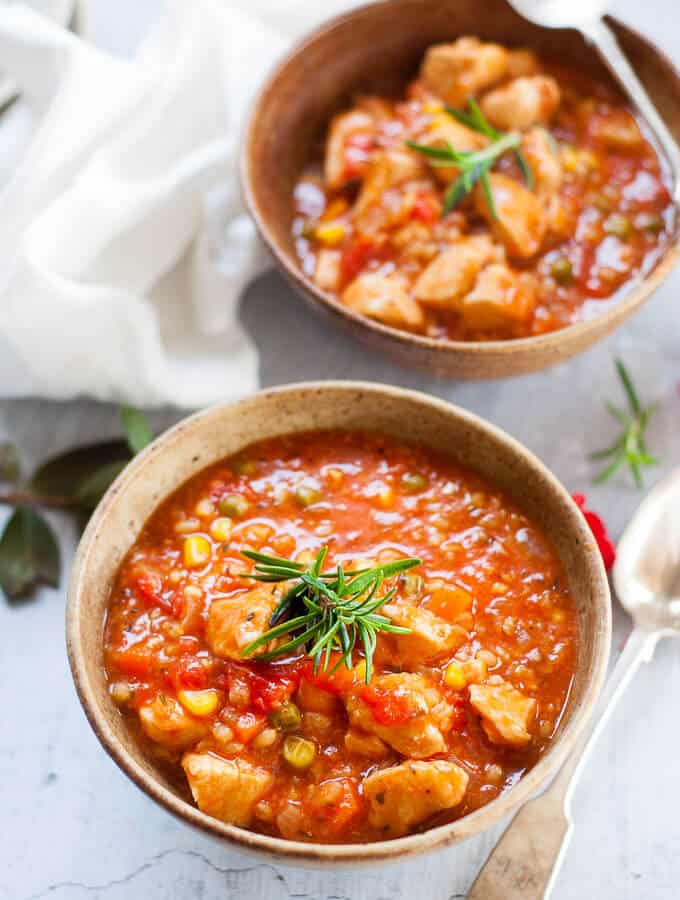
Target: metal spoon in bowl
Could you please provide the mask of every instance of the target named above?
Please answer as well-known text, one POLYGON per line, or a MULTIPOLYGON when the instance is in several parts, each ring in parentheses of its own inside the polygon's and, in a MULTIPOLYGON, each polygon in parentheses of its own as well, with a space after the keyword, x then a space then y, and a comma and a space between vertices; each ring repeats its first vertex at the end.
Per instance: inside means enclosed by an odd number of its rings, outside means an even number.
POLYGON ((608 5, 608 0, 507 0, 520 15, 537 25, 548 28, 576 28, 598 49, 603 60, 629 96, 651 129, 671 168, 676 202, 680 202, 680 150, 674 138, 653 104, 634 70, 621 49, 614 34, 603 18, 608 5))
POLYGON ((632 617, 634 627, 604 690, 595 724, 587 729, 549 788, 539 797, 527 803, 514 819, 481 870, 468 895, 468 900, 537 900, 549 897, 573 831, 571 808, 573 792, 590 753, 608 721, 611 714, 642 662, 650 661, 660 637, 680 635, 680 468, 659 484, 643 502, 621 539, 613 575, 615 589, 620 602, 632 617))

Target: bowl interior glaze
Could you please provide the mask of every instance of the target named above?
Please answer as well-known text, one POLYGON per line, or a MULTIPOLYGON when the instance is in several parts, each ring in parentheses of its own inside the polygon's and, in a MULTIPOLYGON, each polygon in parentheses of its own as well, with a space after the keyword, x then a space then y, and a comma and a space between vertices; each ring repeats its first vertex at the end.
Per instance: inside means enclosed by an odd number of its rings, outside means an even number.
POLYGON ((236 404, 212 409, 185 420, 136 457, 106 495, 87 527, 74 562, 67 612, 67 638, 70 663, 78 694, 91 724, 106 751, 140 788, 178 817, 212 835, 278 859, 310 864, 371 862, 430 850, 478 833, 523 803, 553 772, 573 744, 592 709, 604 675, 610 640, 610 600, 608 583, 597 547, 582 515, 563 488, 537 459, 509 436, 472 415, 426 395, 389 387, 357 383, 330 382, 291 386, 264 392, 236 404), (312 429, 339 428, 375 431, 434 448, 477 471, 507 492, 550 538, 562 560, 577 604, 581 637, 575 679, 561 725, 552 745, 534 768, 513 789, 471 815, 423 833, 391 841, 362 845, 329 845, 297 843, 250 832, 210 818, 189 802, 187 787, 178 784, 143 749, 108 694, 103 661, 103 632, 108 598, 117 569, 151 513, 176 488, 203 468, 263 438, 312 429))

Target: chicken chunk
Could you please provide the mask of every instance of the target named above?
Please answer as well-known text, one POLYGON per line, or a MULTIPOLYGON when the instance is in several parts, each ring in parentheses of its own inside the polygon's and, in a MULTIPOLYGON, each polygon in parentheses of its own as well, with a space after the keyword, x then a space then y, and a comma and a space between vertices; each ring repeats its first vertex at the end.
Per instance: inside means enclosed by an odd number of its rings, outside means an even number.
POLYGON ((366 273, 355 279, 345 290, 342 296, 343 302, 353 311, 391 326, 422 332, 425 322, 423 311, 419 304, 408 294, 401 281, 374 273, 366 273))
POLYGON ((430 307, 448 310, 457 310, 464 295, 471 290, 482 267, 493 260, 497 255, 497 251, 489 237, 484 235, 463 238, 435 258, 419 277, 414 288, 414 297, 422 303, 430 307))
POLYGON ((352 136, 361 134, 370 135, 374 127, 374 120, 367 112, 356 110, 336 115, 331 123, 326 148, 324 171, 325 180, 329 188, 338 189, 345 183, 347 166, 346 151, 348 141, 352 136))
POLYGON ((139 712, 140 723, 144 731, 151 740, 167 749, 174 750, 183 749, 201 740, 207 734, 207 726, 201 722, 191 717, 176 699, 164 695, 160 695, 152 701, 140 707, 139 712))
POLYGON ((353 211, 355 219, 360 219, 372 207, 379 204, 384 194, 388 189, 422 177, 424 171, 422 162, 413 154, 404 150, 391 150, 376 153, 363 180, 363 184, 353 211))
POLYGON ((460 804, 465 794, 469 778, 466 772, 457 764, 441 760, 429 761, 408 761, 396 766, 376 771, 367 776, 363 782, 363 792, 369 804, 369 821, 372 826, 385 832, 385 837, 397 837, 405 834, 413 827, 439 812, 453 808, 460 804))
POLYGON ((498 218, 494 217, 488 205, 484 190, 479 183, 475 189, 475 203, 478 213, 487 220, 494 234, 504 245, 509 256, 524 260, 532 257, 539 251, 547 230, 547 217, 542 204, 534 194, 513 178, 499 173, 491 173, 488 178, 496 212, 498 218))
POLYGON ((449 104, 458 107, 464 106, 468 98, 488 88, 503 78, 507 70, 508 58, 508 51, 501 46, 493 43, 484 43, 475 37, 461 37, 453 43, 436 45, 427 50, 421 69, 421 77, 426 87, 449 104))
POLYGON ((534 75, 538 73, 540 67, 538 59, 535 53, 530 50, 522 48, 508 51, 507 71, 506 75, 510 79, 534 75))
POLYGON ((482 271, 474 288, 463 300, 461 310, 464 321, 471 329, 490 330, 525 322, 529 319, 537 303, 538 286, 533 276, 528 273, 518 273, 501 264, 494 264, 482 271))
POLYGON ((209 609, 206 630, 206 640, 213 653, 222 659, 240 659, 245 648, 252 642, 263 635, 269 628, 269 621, 278 601, 269 587, 261 587, 233 597, 227 597, 213 601, 209 609))
POLYGON ((348 752, 375 760, 379 760, 384 759, 390 756, 392 752, 385 742, 375 735, 368 734, 354 729, 349 729, 345 736, 344 740, 345 746, 348 752))
POLYGON ((273 774, 242 760, 228 760, 210 753, 186 753, 181 761, 188 780, 192 794, 199 808, 205 813, 226 823, 246 827, 251 823, 255 806, 271 787, 273 780, 273 774))
POLYGON ((614 151, 629 152, 640 149, 644 144, 644 139, 641 131, 632 113, 626 110, 610 111, 607 116, 598 118, 591 122, 590 127, 591 134, 608 148, 614 151))
POLYGON ((314 280, 318 287, 325 291, 334 291, 338 289, 340 283, 341 271, 341 255, 340 251, 327 249, 323 249, 319 251, 317 259, 314 280))
POLYGON ((471 706, 479 713, 482 719, 482 726, 491 742, 518 747, 526 745, 532 738, 528 730, 534 718, 536 709, 536 701, 524 695, 507 682, 497 684, 471 685, 469 689, 471 706))
POLYGON ((447 654, 451 655, 466 641, 467 635, 464 629, 457 625, 453 625, 426 609, 404 603, 390 603, 383 607, 382 614, 388 616, 395 625, 411 629, 408 635, 390 635, 388 639, 394 642, 398 659, 402 666, 410 667, 432 661, 447 654))
POLYGON ((546 123, 550 120, 560 103, 560 91, 556 81, 551 76, 535 75, 515 79, 507 84, 488 93, 479 101, 482 111, 491 124, 499 129, 508 131, 515 130, 523 131, 536 124, 546 123))
POLYGON ((364 732, 377 736, 404 756, 423 758, 442 752, 446 749, 444 734, 450 730, 452 722, 452 711, 450 705, 445 701, 436 685, 421 675, 408 673, 395 673, 374 676, 369 685, 356 686, 347 697, 347 710, 351 726, 364 732))
POLYGON ((548 198, 559 190, 562 180, 562 166, 558 149, 552 136, 542 127, 538 126, 532 128, 522 136, 521 149, 533 175, 535 191, 539 197, 548 198))

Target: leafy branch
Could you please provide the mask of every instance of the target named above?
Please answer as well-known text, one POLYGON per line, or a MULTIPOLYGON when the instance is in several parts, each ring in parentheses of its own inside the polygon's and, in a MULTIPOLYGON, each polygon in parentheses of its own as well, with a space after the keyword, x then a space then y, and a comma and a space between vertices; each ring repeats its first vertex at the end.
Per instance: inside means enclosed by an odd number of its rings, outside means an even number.
POLYGON ((10 443, 0 443, 0 482, 6 486, 0 493, 0 505, 11 506, 13 511, 0 537, 0 587, 10 602, 29 596, 38 584, 44 583, 54 587, 58 586, 61 573, 61 564, 58 544, 51 526, 41 513, 42 509, 61 510, 75 515, 81 524, 86 520, 110 485, 134 455, 153 439, 153 434, 143 413, 129 407, 123 407, 120 412, 126 439, 109 441, 81 447, 67 451, 47 460, 25 482, 22 478, 18 449, 10 443))
POLYGON ((609 447, 591 454, 592 460, 610 460, 609 465, 596 477, 596 483, 606 482, 626 463, 630 469, 637 487, 644 487, 642 468, 657 465, 659 461, 649 454, 646 443, 646 431, 655 409, 654 405, 643 407, 630 374, 622 361, 617 358, 616 368, 628 402, 629 413, 608 402, 604 405, 623 428, 621 435, 614 444, 609 447))
POLYGON ((363 648, 366 666, 365 683, 370 681, 378 632, 406 634, 411 630, 393 624, 389 618, 379 613, 380 608, 391 600, 397 591, 395 587, 380 596, 380 590, 385 580, 420 564, 421 560, 414 558, 401 559, 378 567, 346 572, 341 564, 331 571, 322 571, 327 552, 324 546, 309 567, 292 561, 245 550, 242 555, 256 562, 254 573, 249 577, 262 582, 291 582, 270 618, 270 630, 245 648, 242 656, 251 656, 274 641, 287 640, 254 656, 255 660, 266 661, 286 656, 300 648, 313 660, 314 673, 328 671, 333 650, 339 651, 340 657, 330 670, 331 675, 344 663, 347 669, 352 669, 354 648, 360 643, 363 648))
POLYGON ((521 134, 513 132, 504 133, 494 129, 486 119, 476 101, 470 97, 468 104, 468 111, 464 112, 449 106, 445 107, 447 113, 470 129, 482 134, 491 141, 486 147, 478 151, 457 151, 448 141, 446 147, 434 147, 410 141, 406 142, 409 147, 427 157, 434 167, 448 168, 455 165, 462 172, 445 193, 442 215, 447 215, 471 192, 477 182, 481 184, 491 216, 495 221, 498 217, 489 179, 489 172, 501 156, 509 151, 513 152, 528 189, 533 188, 533 174, 520 148, 521 134))

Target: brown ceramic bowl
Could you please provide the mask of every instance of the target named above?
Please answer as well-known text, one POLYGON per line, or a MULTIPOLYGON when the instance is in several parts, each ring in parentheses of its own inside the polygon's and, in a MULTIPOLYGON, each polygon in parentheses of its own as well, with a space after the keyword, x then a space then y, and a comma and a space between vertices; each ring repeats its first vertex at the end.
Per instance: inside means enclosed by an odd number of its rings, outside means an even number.
MULTIPOLYGON (((450 377, 476 379, 497 378, 539 370, 570 358, 609 333, 643 304, 678 260, 678 245, 669 250, 650 273, 627 287, 627 292, 595 318, 546 335, 515 340, 478 343, 434 339, 397 330, 354 313, 331 295, 323 292, 301 272, 291 235, 294 187, 334 112, 346 106, 357 91, 392 93, 413 77, 427 46, 468 33, 509 45, 528 46, 549 58, 560 58, 611 83, 611 78, 593 48, 576 31, 542 29, 521 18, 504 0, 384 0, 354 10, 325 24, 296 46, 270 76, 254 104, 246 132, 241 159, 242 182, 247 205, 265 242, 284 275, 310 304, 370 347, 384 351, 399 362, 450 377)), ((649 41, 615 19, 608 20, 671 131, 680 141, 680 76, 669 59, 649 41)))
POLYGON ((520 806, 548 779, 571 749, 590 714, 604 676, 610 640, 610 592, 600 555, 586 522, 565 490, 537 459, 506 434, 469 413, 422 394, 386 386, 348 382, 327 382, 288 386, 255 394, 252 398, 196 414, 167 432, 132 462, 108 492, 87 526, 75 560, 68 599, 67 626, 68 653, 75 684, 86 714, 103 747, 130 778, 151 797, 184 821, 222 840, 290 862, 354 864, 396 858, 450 844, 477 834, 520 806), (158 504, 198 471, 255 441, 282 434, 337 427, 376 431, 437 449, 481 473, 503 489, 545 530, 563 561, 578 608, 581 639, 573 688, 557 736, 541 760, 516 786, 485 807, 450 824, 397 840, 359 845, 327 845, 295 842, 266 836, 223 823, 202 813, 190 800, 189 791, 171 783, 151 757, 146 755, 108 694, 103 662, 103 628, 111 585, 121 561, 158 504))

